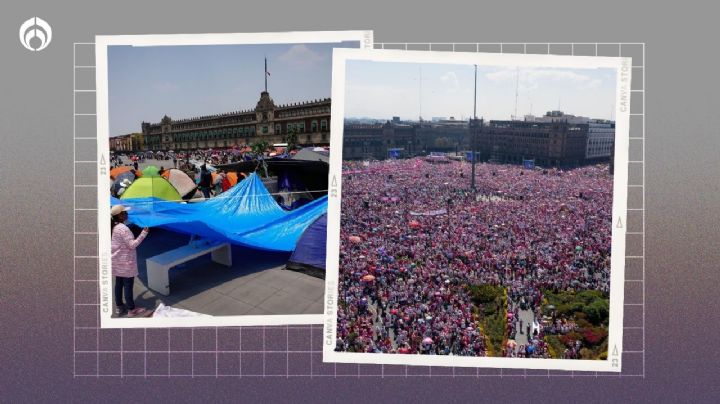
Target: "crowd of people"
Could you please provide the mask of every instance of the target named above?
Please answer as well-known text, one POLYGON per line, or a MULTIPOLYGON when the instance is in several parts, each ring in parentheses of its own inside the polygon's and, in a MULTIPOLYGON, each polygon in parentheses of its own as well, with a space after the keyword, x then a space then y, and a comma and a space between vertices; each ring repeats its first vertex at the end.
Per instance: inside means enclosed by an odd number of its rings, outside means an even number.
MULTIPOLYGON (((167 151, 159 151, 129 152, 125 153, 119 152, 111 153, 111 165, 122 165, 134 162, 142 163, 149 159, 154 160, 167 160, 168 164, 172 161, 172 168, 177 168, 182 169, 186 166, 190 167, 192 161, 202 161, 209 165, 219 165, 245 161, 257 158, 258 154, 252 151, 251 147, 241 147, 243 148, 203 149, 198 149, 176 152, 171 150, 167 151)), ((275 148, 270 147, 262 154, 266 157, 271 157, 284 151, 284 148, 275 148)))
MULTIPOLYGON (((250 160, 258 157, 248 148, 234 149, 201 149, 180 152, 168 151, 116 153, 110 153, 110 162, 111 168, 122 166, 131 166, 136 177, 141 170, 140 165, 150 162, 159 166, 160 176, 166 169, 175 168, 183 171, 198 184, 198 194, 207 199, 224 193, 232 186, 227 176, 228 172, 224 170, 217 170, 217 175, 213 176, 210 171, 212 166, 250 160)), ((267 151, 263 156, 267 158, 271 151, 267 151)), ((131 183, 128 182, 123 190, 131 183)))
POLYGON ((514 321, 508 321, 508 339, 518 332, 530 331, 529 344, 502 352, 504 356, 547 357, 541 308, 544 290, 598 290, 609 293, 612 198, 612 178, 606 165, 587 166, 570 170, 530 169, 512 165, 480 164, 476 165, 476 192, 470 189, 471 166, 467 163, 433 164, 417 159, 368 163, 344 162, 342 206, 339 294, 336 351, 486 356, 488 351, 467 285, 488 284, 507 288, 510 316, 517 317, 520 306, 533 311, 536 325, 531 330, 517 330, 514 321))

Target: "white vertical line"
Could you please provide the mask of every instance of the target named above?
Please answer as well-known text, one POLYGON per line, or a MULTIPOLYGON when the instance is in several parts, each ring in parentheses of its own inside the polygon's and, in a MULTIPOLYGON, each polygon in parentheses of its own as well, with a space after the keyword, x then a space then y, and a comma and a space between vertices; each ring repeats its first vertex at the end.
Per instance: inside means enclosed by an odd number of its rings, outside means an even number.
POLYGON ((646 348, 645 335, 645 263, 646 260, 645 255, 645 222, 646 218, 645 213, 645 189, 646 181, 645 174, 646 162, 645 152, 646 148, 645 139, 645 131, 646 123, 645 114, 646 110, 645 105, 645 93, 646 89, 645 82, 645 72, 647 63, 645 57, 645 44, 643 43, 642 48, 643 66, 642 85, 643 93, 642 91, 643 107, 643 145, 642 149, 643 157, 642 169, 643 175, 643 187, 642 191, 643 195, 643 209, 642 213, 643 223, 642 237, 643 247, 643 257, 642 262, 643 280, 642 284, 643 296, 643 328, 642 332, 643 336, 643 351, 642 356, 643 368, 642 377, 645 378, 645 352, 646 348))
MULTIPOLYGON (((73 186, 73 377, 75 378, 77 374, 76 367, 76 355, 75 351, 77 350, 76 343, 76 312, 77 308, 76 303, 76 260, 75 256, 77 252, 76 249, 76 221, 75 217, 76 213, 76 194, 77 190, 75 186, 73 186)), ((73 92, 73 161, 76 159, 76 140, 74 140, 76 136, 76 117, 74 116, 75 112, 76 93, 73 92)), ((73 67, 76 62, 76 53, 75 44, 73 44, 73 67)), ((73 68, 73 89, 75 89, 76 83, 76 70, 73 68)), ((75 185, 76 171, 75 163, 73 163, 73 185, 75 185)))
POLYGON ((266 373, 266 340, 265 342, 266 336, 266 327, 264 326, 262 327, 263 339, 263 349, 262 353, 263 357, 263 377, 265 377, 266 373))
POLYGON ((238 377, 242 377, 242 327, 238 327, 238 345, 239 343, 238 352, 238 377))
POLYGON ((218 329, 216 326, 215 331, 215 339, 216 343, 215 350, 215 357, 216 361, 215 372, 215 376, 217 379, 218 375, 218 357, 219 359, 218 350, 218 329))

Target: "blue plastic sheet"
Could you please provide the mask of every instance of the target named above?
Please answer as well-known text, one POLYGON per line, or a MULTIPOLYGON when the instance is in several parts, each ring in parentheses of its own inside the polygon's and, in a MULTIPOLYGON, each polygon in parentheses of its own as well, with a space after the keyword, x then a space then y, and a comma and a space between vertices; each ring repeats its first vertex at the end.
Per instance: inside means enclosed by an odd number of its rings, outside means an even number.
POLYGON ((297 246, 289 261, 293 263, 312 267, 325 270, 326 264, 327 214, 323 214, 308 227, 302 235, 297 244, 297 246))
POLYGON ((164 201, 154 198, 142 198, 121 200, 111 199, 111 205, 122 204, 131 207, 128 220, 141 227, 161 227, 178 232, 194 235, 206 238, 227 241, 237 244, 259 249, 275 251, 294 251, 298 240, 308 226, 327 211, 327 197, 320 198, 293 211, 285 211, 275 201, 256 174, 252 174, 233 188, 217 197, 206 201, 190 203, 164 201))

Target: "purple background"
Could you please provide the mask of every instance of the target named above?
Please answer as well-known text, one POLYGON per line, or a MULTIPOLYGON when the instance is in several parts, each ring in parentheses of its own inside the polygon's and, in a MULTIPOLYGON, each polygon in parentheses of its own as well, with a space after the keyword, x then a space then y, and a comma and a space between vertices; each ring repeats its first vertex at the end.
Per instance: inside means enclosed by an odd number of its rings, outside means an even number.
MULTIPOLYGON (((4 64, 0 80, 0 135, 0 192, 1 198, 0 231, 0 342, 0 398, 3 402, 93 400, 133 401, 202 399, 316 401, 344 400, 491 401, 509 400, 610 401, 718 401, 718 347, 713 338, 718 328, 718 245, 719 211, 717 88, 717 56, 707 30, 715 13, 699 9, 686 28, 677 26, 682 10, 664 6, 652 10, 619 1, 607 1, 569 16, 571 2, 557 8, 546 4, 513 8, 497 5, 454 5, 446 1, 415 11, 385 2, 356 3, 350 8, 336 3, 312 1, 283 6, 284 19, 277 15, 278 4, 245 5, 158 1, 138 8, 118 3, 101 7, 91 1, 76 1, 76 7, 41 1, 4 8, 1 18, 4 64), (73 354, 73 319, 93 330, 94 312, 73 311, 73 293, 80 301, 93 296, 92 263, 77 263, 75 276, 91 282, 73 282, 73 220, 84 227, 93 219, 73 210, 73 150, 94 156, 93 142, 73 141, 73 42, 92 42, 94 34, 260 31, 365 28, 374 28, 376 41, 419 42, 525 42, 541 35, 544 42, 647 41, 647 64, 647 75, 646 210, 646 313, 645 367, 632 372, 626 358, 624 374, 641 374, 645 377, 623 376, 537 375, 535 371, 506 371, 501 378, 492 370, 471 370, 434 368, 416 368, 392 367, 322 364, 307 327, 267 328, 258 327, 217 331, 230 334, 213 338, 215 329, 146 331, 124 331, 122 344, 115 332, 76 331, 75 351, 90 348, 111 351, 123 350, 123 374, 140 370, 140 354, 146 369, 161 374, 167 365, 172 373, 210 374, 196 377, 73 377, 74 371, 95 369, 95 373, 115 374, 119 361, 116 353, 73 354), (54 26, 54 41, 43 52, 33 53, 19 46, 17 30, 21 23, 36 14, 54 26), (245 377, 215 377, 216 372, 246 369, 245 377), (290 364, 305 376, 287 377, 290 364), (165 356, 168 331, 174 354, 165 356), (376 376, 380 370, 386 377, 357 377, 357 372, 376 376), (228 345, 203 347, 210 341, 228 345), (150 354, 126 352, 146 348, 150 354), (226 352, 215 359, 215 349, 226 352)), ((77 251, 95 248, 92 238, 77 236, 77 251)), ((78 180, 93 172, 77 164, 78 180)), ((78 205, 94 201, 76 193, 78 205)), ((85 96, 78 93, 78 106, 85 96)))

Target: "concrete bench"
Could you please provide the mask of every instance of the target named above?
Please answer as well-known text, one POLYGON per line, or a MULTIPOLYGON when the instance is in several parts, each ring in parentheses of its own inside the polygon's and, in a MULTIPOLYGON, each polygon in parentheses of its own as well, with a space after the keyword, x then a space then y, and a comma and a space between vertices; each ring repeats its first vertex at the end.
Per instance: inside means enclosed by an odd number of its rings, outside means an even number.
POLYGON ((187 245, 152 257, 146 260, 146 264, 149 288, 163 295, 169 295, 169 270, 173 267, 204 255, 210 253, 212 261, 228 266, 232 266, 232 262, 231 247, 229 243, 216 242, 212 241, 194 241, 187 245))

